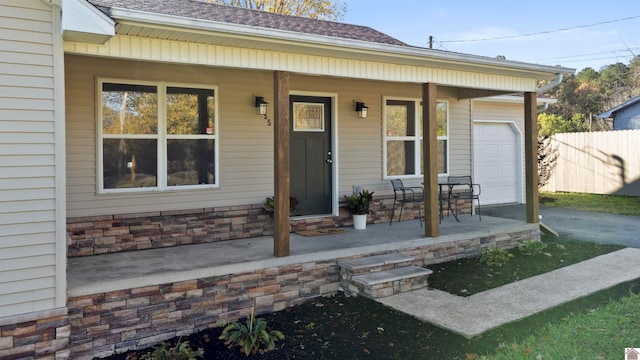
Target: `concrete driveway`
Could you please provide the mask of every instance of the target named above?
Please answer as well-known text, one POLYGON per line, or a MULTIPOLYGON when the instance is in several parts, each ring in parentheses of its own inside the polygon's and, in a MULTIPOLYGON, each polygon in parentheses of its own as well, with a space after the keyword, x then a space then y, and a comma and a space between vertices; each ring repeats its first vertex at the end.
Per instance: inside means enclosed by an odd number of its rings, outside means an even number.
MULTIPOLYGON (((570 239, 588 241, 599 243, 616 244, 631 247, 640 248, 640 217, 583 211, 553 207, 540 206, 540 213, 542 217, 542 222, 556 231, 562 236, 570 239)), ((525 206, 521 204, 515 205, 485 206, 481 208, 481 215, 493 216, 521 220, 525 220, 525 206)))

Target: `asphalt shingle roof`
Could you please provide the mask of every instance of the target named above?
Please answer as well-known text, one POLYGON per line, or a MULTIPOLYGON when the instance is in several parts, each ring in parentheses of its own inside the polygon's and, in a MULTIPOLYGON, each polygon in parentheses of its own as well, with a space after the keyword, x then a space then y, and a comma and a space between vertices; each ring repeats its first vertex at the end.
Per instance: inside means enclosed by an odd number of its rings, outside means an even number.
POLYGON ((205 20, 296 32, 300 33, 318 35, 393 45, 409 46, 403 42, 369 27, 323 20, 318 20, 301 17, 291 16, 217 4, 194 0, 87 0, 110 16, 109 9, 113 7, 181 17, 200 20, 205 20))

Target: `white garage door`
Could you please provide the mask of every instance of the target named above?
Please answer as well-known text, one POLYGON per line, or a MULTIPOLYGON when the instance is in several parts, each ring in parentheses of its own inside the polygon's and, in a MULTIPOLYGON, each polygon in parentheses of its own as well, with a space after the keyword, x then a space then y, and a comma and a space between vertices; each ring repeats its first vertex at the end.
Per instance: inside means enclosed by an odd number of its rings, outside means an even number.
POLYGON ((481 185, 480 205, 510 203, 517 202, 519 189, 518 178, 518 137, 509 123, 495 123, 475 122, 474 127, 474 182, 481 185))

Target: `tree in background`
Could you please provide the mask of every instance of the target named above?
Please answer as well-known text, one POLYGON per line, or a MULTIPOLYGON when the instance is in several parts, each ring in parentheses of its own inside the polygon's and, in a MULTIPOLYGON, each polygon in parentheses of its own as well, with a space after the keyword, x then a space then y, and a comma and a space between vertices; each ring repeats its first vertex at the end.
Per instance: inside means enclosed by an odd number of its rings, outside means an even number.
POLYGON ((580 114, 576 114, 570 119, 565 119, 559 115, 542 113, 538 115, 538 135, 542 137, 548 137, 557 133, 570 132, 579 132, 588 131, 587 124, 584 123, 580 114))
POLYGON ((543 95, 558 99, 557 103, 550 106, 547 113, 557 117, 551 118, 543 118, 539 117, 539 121, 547 122, 541 129, 550 134, 561 132, 590 131, 610 130, 612 125, 610 121, 603 119, 597 119, 597 115, 626 101, 640 95, 640 55, 636 55, 627 65, 620 62, 602 67, 599 72, 589 67, 583 69, 575 75, 565 76, 561 84, 543 95))
POLYGON ((554 148, 550 137, 546 136, 538 137, 537 147, 538 183, 538 187, 541 188, 547 184, 557 165, 558 153, 557 148, 554 148))
POLYGON ((337 20, 342 19, 346 10, 346 2, 339 0, 334 0, 330 1, 324 0, 206 0, 209 2, 269 12, 324 20, 337 20))

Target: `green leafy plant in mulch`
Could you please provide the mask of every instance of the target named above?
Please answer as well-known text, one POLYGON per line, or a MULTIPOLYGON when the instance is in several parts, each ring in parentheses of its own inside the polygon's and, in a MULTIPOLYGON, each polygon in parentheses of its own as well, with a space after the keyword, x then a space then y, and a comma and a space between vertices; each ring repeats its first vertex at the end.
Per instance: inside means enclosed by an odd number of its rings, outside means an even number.
POLYGON ((519 251, 523 254, 526 255, 537 255, 542 253, 543 251, 547 246, 547 244, 541 241, 538 241, 526 240, 521 242, 518 246, 519 251))
POLYGON ((283 333, 276 330, 272 330, 267 327, 267 321, 262 318, 255 318, 254 308, 244 321, 236 321, 226 324, 219 338, 220 340, 224 340, 226 345, 232 347, 239 346, 246 356, 252 354, 262 353, 275 349, 275 341, 283 340, 285 337, 283 333))
POLYGON ((195 360, 203 357, 203 349, 193 350, 191 349, 188 341, 183 342, 181 338, 178 339, 173 346, 170 342, 162 342, 155 346, 153 350, 145 353, 140 356, 140 360, 195 360))
POLYGON ((486 264, 491 267, 496 266, 503 266, 508 262, 510 258, 515 257, 510 252, 502 248, 499 247, 481 248, 481 253, 480 262, 486 264))

